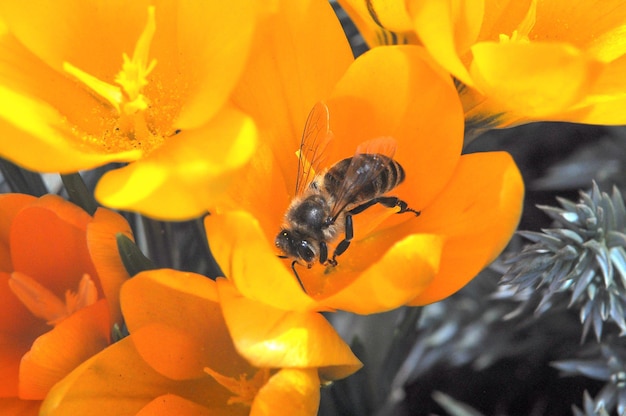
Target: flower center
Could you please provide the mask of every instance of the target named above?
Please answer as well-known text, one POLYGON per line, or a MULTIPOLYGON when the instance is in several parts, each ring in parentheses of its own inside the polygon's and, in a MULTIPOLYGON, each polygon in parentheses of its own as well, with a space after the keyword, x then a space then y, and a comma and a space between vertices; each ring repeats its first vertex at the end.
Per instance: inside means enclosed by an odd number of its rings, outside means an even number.
POLYGON ((532 0, 529 6, 529 8, 526 14, 516 29, 512 32, 511 36, 504 34, 499 34, 499 39, 501 43, 512 42, 518 42, 525 43, 529 42, 529 33, 533 28, 536 22, 536 16, 537 0, 532 0))
POLYGON ((83 275, 76 293, 67 290, 65 294, 65 302, 57 297, 54 293, 49 290, 28 275, 18 272, 13 272, 8 282, 11 290, 33 315, 45 320, 50 325, 56 325, 77 311, 85 307, 95 303, 98 299, 97 289, 88 274, 83 275))
MULTIPOLYGON (((163 142, 164 138, 177 133, 176 131, 168 132, 159 131, 153 116, 154 111, 150 111, 151 103, 149 99, 144 93, 145 87, 149 84, 148 77, 155 67, 157 63, 156 59, 149 59, 150 46, 156 29, 155 12, 155 7, 151 5, 148 9, 148 19, 146 25, 137 42, 131 58, 124 52, 122 68, 115 78, 115 84, 107 83, 67 62, 63 64, 64 70, 82 84, 107 106, 112 108, 116 115, 113 124, 106 127, 102 137, 103 147, 112 150, 127 150, 131 148, 138 148, 148 151, 158 146, 163 142)), ((97 138, 91 141, 98 142, 97 138)))
POLYGON ((270 373, 268 368, 258 370, 253 377, 249 379, 247 378, 247 374, 242 374, 237 378, 225 376, 209 368, 203 369, 207 373, 221 385, 233 393, 233 397, 229 398, 228 404, 240 403, 250 407, 253 401, 261 387, 267 383, 270 373))

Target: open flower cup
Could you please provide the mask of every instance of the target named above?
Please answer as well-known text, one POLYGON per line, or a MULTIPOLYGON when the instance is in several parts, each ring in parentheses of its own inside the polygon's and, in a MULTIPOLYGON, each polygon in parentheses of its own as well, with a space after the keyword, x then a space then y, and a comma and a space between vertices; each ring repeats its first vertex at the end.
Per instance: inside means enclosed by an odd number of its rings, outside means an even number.
POLYGON ((50 195, 39 198, 21 194, 3 194, 0 200, 0 305, 0 414, 37 414, 39 406, 51 387, 84 361, 109 345, 113 323, 122 323, 118 292, 121 285, 129 277, 118 255, 115 235, 119 232, 131 237, 129 226, 119 214, 100 208, 92 217, 76 206, 56 196, 50 195))
POLYGON ((109 415, 317 415, 320 383, 347 376, 361 367, 360 363, 326 320, 318 313, 285 312, 242 297, 225 278, 213 281, 203 276, 165 269, 139 273, 122 287, 121 303, 130 335, 88 360, 53 389, 42 407, 42 415, 63 415, 72 414, 109 415), (240 322, 234 331, 230 328, 232 320, 240 322))
POLYGON ((461 155, 463 136, 463 113, 453 82, 431 62, 423 49, 417 46, 399 46, 375 48, 352 62, 348 46, 328 6, 311 1, 291 5, 291 20, 274 22, 274 41, 254 51, 240 87, 235 92, 235 102, 246 112, 259 121, 260 145, 249 166, 243 170, 224 202, 211 208, 205 223, 212 250, 225 275, 245 297, 286 310, 346 310, 364 314, 385 311, 404 305, 420 305, 443 299, 460 289, 497 256, 509 240, 518 222, 523 196, 523 184, 518 170, 510 156, 501 152, 461 155), (340 256, 336 268, 318 264, 309 269, 295 265, 305 291, 300 286, 291 268, 291 260, 278 258, 274 240, 281 228, 285 211, 294 196, 301 136, 308 112, 321 99, 328 105, 333 138, 328 146, 327 167, 354 154, 359 143, 380 137, 393 137, 398 144, 394 158, 405 168, 406 181, 390 193, 407 202, 411 208, 422 212, 418 217, 411 213, 396 214, 397 209, 375 206, 354 217, 354 238, 348 250, 340 256), (326 28, 324 39, 319 39, 316 31, 308 32, 306 13, 313 14, 316 22, 326 28))
POLYGON ((135 211, 162 219, 188 219, 202 214, 207 206, 228 184, 229 175, 245 164, 254 151, 256 132, 253 120, 229 104, 230 94, 244 67, 258 24, 273 6, 273 1, 237 0, 226 3, 215 1, 183 1, 157 2, 147 1, 40 0, 25 2, 8 0, 0 4, 0 52, 4 58, 0 64, 0 156, 34 171, 69 173, 117 162, 129 164, 104 174, 95 190, 97 200, 110 207, 135 211))
POLYGON ((441 1, 437 0, 340 0, 370 45, 413 43, 423 45, 435 60, 462 84, 460 90, 469 130, 511 126, 531 121, 549 120, 612 125, 626 123, 626 114, 622 110, 626 102, 626 82, 623 75, 626 70, 626 39, 623 35, 623 27, 626 22, 626 3, 618 0, 597 1, 529 0, 518 1, 474 0, 441 1))

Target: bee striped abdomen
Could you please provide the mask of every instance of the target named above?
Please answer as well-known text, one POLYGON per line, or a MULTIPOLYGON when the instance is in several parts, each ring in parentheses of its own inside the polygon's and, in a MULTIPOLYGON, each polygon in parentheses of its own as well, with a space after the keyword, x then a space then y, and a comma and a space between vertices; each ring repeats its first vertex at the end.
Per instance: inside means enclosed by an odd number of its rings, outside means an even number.
POLYGON ((324 184, 325 190, 331 194, 335 195, 341 186, 351 186, 356 191, 352 197, 352 203, 356 204, 373 199, 390 191, 404 181, 405 177, 405 172, 401 165, 390 157, 380 154, 360 154, 353 157, 344 159, 333 166, 326 172, 324 179, 324 184), (360 179, 367 177, 374 178, 366 183, 360 179), (372 169, 377 171, 375 175, 371 175, 372 169), (347 172, 352 166, 353 172, 347 172))

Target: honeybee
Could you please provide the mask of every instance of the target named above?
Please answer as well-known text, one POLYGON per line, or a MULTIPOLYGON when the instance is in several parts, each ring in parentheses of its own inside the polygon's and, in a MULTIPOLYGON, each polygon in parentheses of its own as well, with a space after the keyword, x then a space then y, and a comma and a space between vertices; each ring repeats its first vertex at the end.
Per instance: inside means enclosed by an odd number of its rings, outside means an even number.
POLYGON ((299 152, 298 174, 296 180, 296 193, 285 214, 283 225, 275 240, 275 245, 284 255, 279 257, 293 259, 292 268, 299 281, 294 264, 306 265, 309 269, 318 261, 323 265, 337 266, 337 258, 347 250, 354 235, 352 216, 360 213, 378 203, 388 208, 399 207, 398 213, 412 213, 417 216, 421 213, 409 207, 406 202, 396 197, 385 195, 402 183, 405 178, 405 172, 401 165, 393 159, 396 146, 395 140, 389 137, 378 138, 365 142, 358 147, 354 156, 342 160, 328 168, 320 171, 326 158, 325 149, 332 136, 329 126, 329 110, 323 102, 318 102, 311 111, 306 121, 299 152), (327 245, 335 242, 343 234, 343 239, 339 242, 330 256, 327 245))

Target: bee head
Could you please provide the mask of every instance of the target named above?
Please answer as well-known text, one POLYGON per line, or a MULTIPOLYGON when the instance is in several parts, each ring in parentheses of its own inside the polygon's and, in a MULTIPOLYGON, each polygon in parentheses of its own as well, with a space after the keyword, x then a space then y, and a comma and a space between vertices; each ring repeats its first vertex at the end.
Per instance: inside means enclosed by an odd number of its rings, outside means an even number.
POLYGON ((305 238, 305 236, 298 232, 293 230, 282 229, 277 236, 275 240, 275 245, 284 253, 288 256, 306 264, 310 268, 317 257, 317 247, 305 238))

